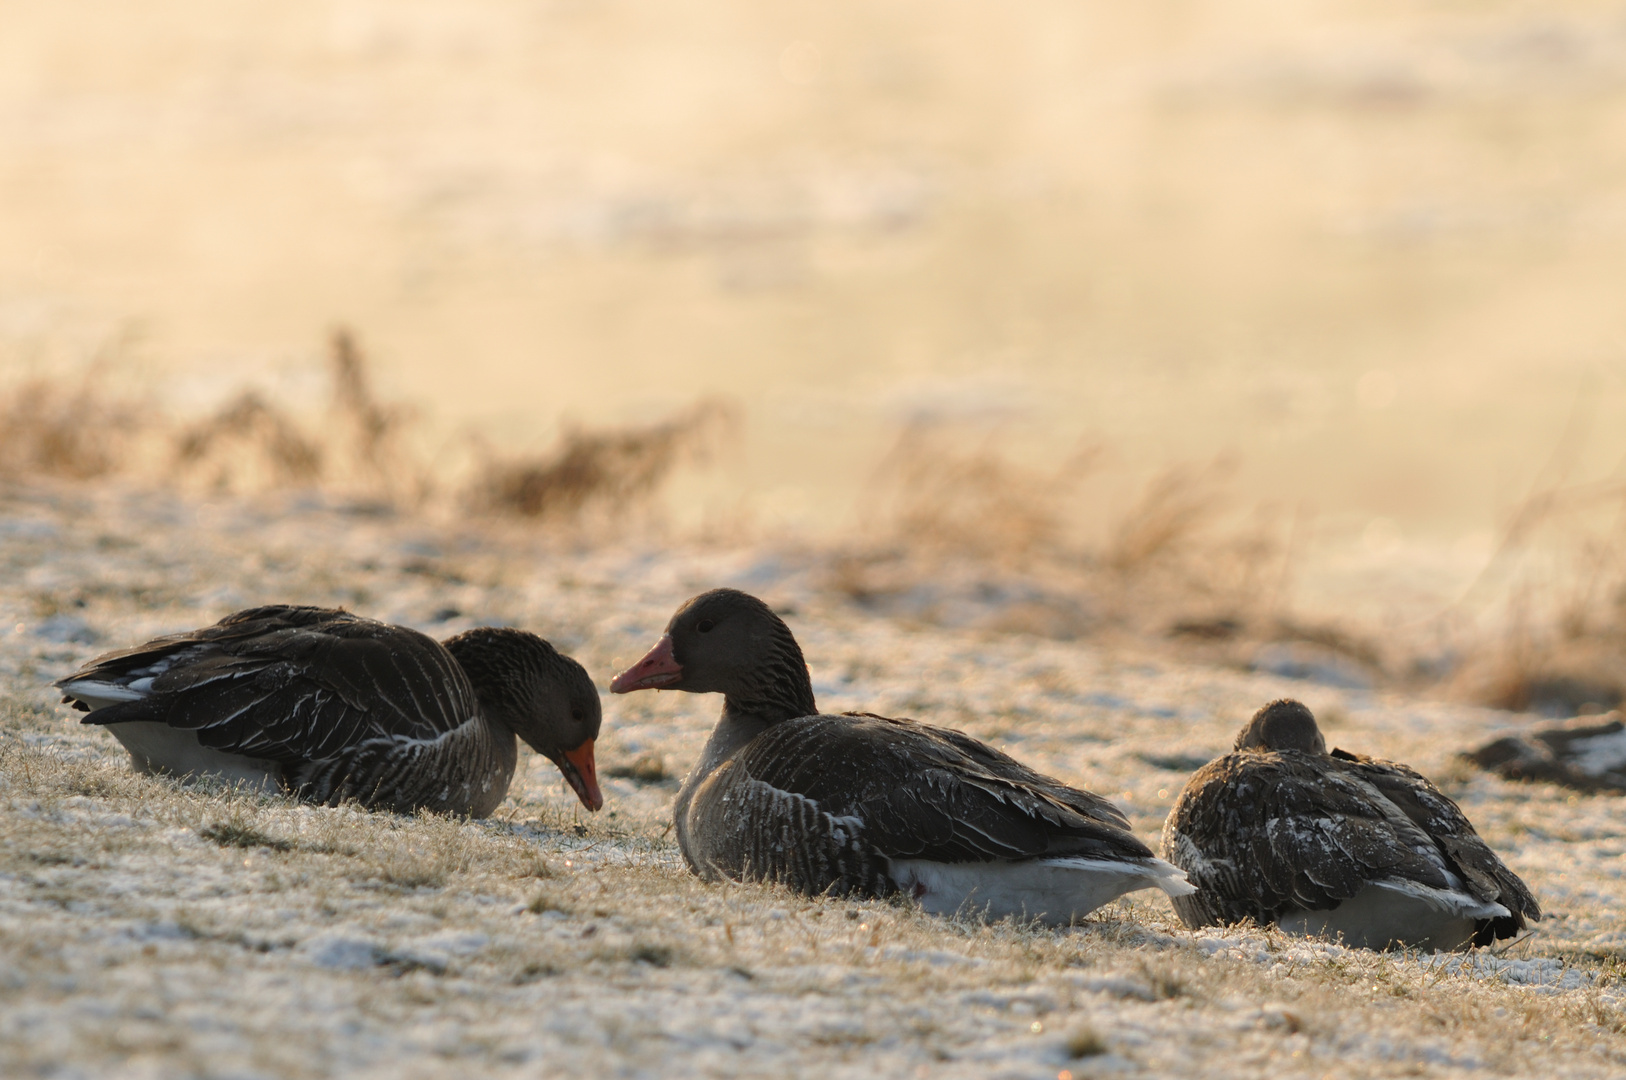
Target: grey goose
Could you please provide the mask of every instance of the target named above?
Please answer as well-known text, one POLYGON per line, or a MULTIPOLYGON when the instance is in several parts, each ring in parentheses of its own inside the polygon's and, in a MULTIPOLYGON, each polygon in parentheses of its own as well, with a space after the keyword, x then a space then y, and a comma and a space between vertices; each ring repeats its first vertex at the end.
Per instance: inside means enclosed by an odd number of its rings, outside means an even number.
POLYGON ((371 808, 408 812, 422 809, 480 818, 491 813, 504 799, 517 764, 516 736, 556 764, 588 810, 602 806, 592 752, 602 717, 598 693, 582 667, 534 634, 509 628, 476 628, 440 643, 422 633, 329 608, 273 605, 238 612, 213 625, 102 656, 55 684, 89 724, 103 725, 124 745, 139 772, 213 776, 330 805, 353 799, 371 808))
POLYGON ((1129 832, 1126 818, 1103 798, 1048 778, 962 732, 868 714, 819 715, 803 654, 788 627, 764 602, 741 591, 716 588, 680 606, 653 650, 610 684, 615 694, 653 688, 724 694, 723 714, 675 800, 674 815, 678 843, 691 869, 704 879, 773 880, 809 895, 913 896, 927 912, 1031 919, 1066 925, 1129 891, 1156 887, 1175 897, 1193 891, 1180 873, 1129 832))
POLYGON ((1234 752, 1204 765, 1184 786, 1164 826, 1163 855, 1185 871, 1198 892, 1173 900, 1177 912, 1189 928, 1253 921, 1301 934, 1333 938, 1361 948, 1422 947, 1447 950, 1486 944, 1520 933, 1541 911, 1526 885, 1483 842, 1457 804, 1416 771, 1399 764, 1334 749, 1330 752, 1309 708, 1285 698, 1263 706, 1237 736, 1234 752))

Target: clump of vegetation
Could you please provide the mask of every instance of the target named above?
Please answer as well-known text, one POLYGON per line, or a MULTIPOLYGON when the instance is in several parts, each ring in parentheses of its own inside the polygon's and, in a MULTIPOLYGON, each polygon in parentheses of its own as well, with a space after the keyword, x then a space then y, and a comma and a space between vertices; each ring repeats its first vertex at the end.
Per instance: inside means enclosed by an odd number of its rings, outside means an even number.
POLYGON ((183 473, 202 476, 206 487, 218 491, 309 485, 321 479, 323 460, 321 448, 282 410, 270 404, 256 391, 245 391, 207 419, 182 429, 175 437, 175 463, 183 473))
POLYGON ((1107 450, 1088 443, 1054 463, 1019 463, 989 434, 976 439, 952 425, 914 424, 905 428, 878 471, 870 492, 865 537, 833 558, 827 586, 862 605, 934 623, 961 624, 1068 639, 1111 626, 1165 633, 1171 624, 1183 627, 1178 636, 1209 641, 1258 638, 1277 623, 1289 550, 1277 520, 1258 516, 1237 525, 1225 487, 1236 466, 1225 458, 1209 466, 1174 468, 1152 478, 1137 501, 1114 522, 1090 492, 1107 450))
POLYGON ((428 472, 406 443, 412 412, 402 406, 382 404, 373 391, 367 363, 352 331, 341 326, 331 334, 329 370, 332 387, 327 419, 311 431, 287 409, 274 403, 257 390, 245 390, 209 417, 181 427, 171 435, 173 468, 183 477, 213 491, 244 491, 323 486, 392 504, 421 502, 430 489, 428 472))
POLYGON ((1064 1045, 1068 1058, 1078 1059, 1097 1056, 1107 1052, 1108 1047, 1103 1037, 1094 1027, 1087 1024, 1081 1024, 1067 1034, 1064 1045))
POLYGON ((199 835, 224 847, 251 848, 263 848, 275 851, 291 851, 294 847, 292 842, 282 838, 272 836, 239 819, 229 819, 212 823, 199 830, 199 835))
POLYGON ((1615 482, 1568 484, 1561 475, 1541 480, 1508 517, 1491 560, 1458 603, 1460 609, 1480 608, 1500 636, 1477 649, 1458 673, 1454 683, 1461 696, 1489 706, 1559 718, 1600 713, 1626 704, 1626 528, 1626 484, 1615 482))
POLYGON ((100 477, 124 468, 131 443, 149 426, 150 412, 135 402, 117 397, 106 388, 99 368, 93 367, 76 379, 67 380, 44 377, 29 379, 0 395, 0 475, 19 477, 38 475, 80 480, 100 477))
POLYGON ((738 412, 731 404, 719 399, 707 399, 669 418, 643 426, 598 430, 566 429, 555 448, 536 459, 488 459, 471 486, 473 502, 482 509, 550 522, 575 520, 592 511, 614 518, 645 502, 680 465, 707 462, 720 442, 738 429, 738 412))
POLYGON ((318 487, 378 507, 422 507, 439 492, 450 492, 449 502, 547 524, 569 523, 589 514, 614 519, 648 505, 671 476, 683 467, 705 464, 738 427, 738 411, 727 401, 709 398, 655 423, 617 428, 570 428, 549 453, 534 457, 505 457, 487 453, 472 475, 460 481, 432 464, 414 448, 416 412, 377 395, 367 357, 353 331, 339 326, 329 341, 330 400, 324 416, 304 418, 257 389, 245 389, 208 416, 183 421, 111 388, 98 365, 76 379, 40 376, 0 391, 0 476, 39 476, 83 480, 118 474, 154 480, 142 472, 149 462, 160 463, 158 479, 215 493, 246 493, 318 487))
POLYGON ((1113 529, 1112 538, 1103 555, 1105 564, 1122 573, 1137 573, 1148 569, 1161 560, 1178 554, 1197 537, 1222 506, 1221 487, 1226 476, 1234 470, 1234 462, 1226 460, 1205 469, 1182 467, 1172 468, 1153 478, 1138 501, 1113 529))
POLYGON ((967 450, 956 433, 935 424, 910 423, 879 467, 874 486, 883 514, 890 519, 890 533, 896 540, 933 551, 971 554, 981 558, 1018 559, 1059 548, 1066 543, 1066 503, 1100 460, 1100 446, 1084 446, 1050 470, 1015 464, 989 438, 967 450))
POLYGON ((652 752, 643 754, 632 760, 611 766, 605 770, 607 776, 630 779, 640 783, 658 783, 672 778, 662 755, 652 752))

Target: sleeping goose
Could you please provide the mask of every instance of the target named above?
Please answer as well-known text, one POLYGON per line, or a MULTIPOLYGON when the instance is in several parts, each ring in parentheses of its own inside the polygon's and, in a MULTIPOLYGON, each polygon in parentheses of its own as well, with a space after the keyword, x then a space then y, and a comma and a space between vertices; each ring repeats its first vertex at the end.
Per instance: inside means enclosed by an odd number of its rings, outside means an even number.
POLYGON ((477 628, 440 643, 416 631, 325 608, 275 605, 237 612, 216 624, 103 656, 56 684, 89 724, 105 725, 128 750, 138 771, 203 776, 291 793, 315 804, 334 805, 352 798, 371 808, 407 813, 420 809, 482 818, 491 813, 505 797, 517 763, 516 735, 556 764, 588 810, 602 806, 592 752, 602 716, 597 691, 582 667, 534 634, 506 628, 477 628))
POLYGON ((654 688, 725 694, 722 716, 674 804, 677 839, 690 868, 704 879, 775 880, 810 895, 914 896, 927 912, 1036 919, 1065 925, 1125 893, 1154 886, 1175 897, 1192 891, 1179 870, 1160 860, 1128 831, 1128 821, 1106 799, 1047 778, 964 733, 868 714, 819 715, 802 653, 786 624, 760 600, 733 589, 717 589, 693 598, 678 609, 654 649, 610 685, 615 694, 654 688))
POLYGON ((1457 949, 1515 935, 1541 913, 1527 886, 1487 847, 1457 805, 1422 776, 1403 765, 1334 750, 1329 754, 1311 710, 1295 700, 1278 700, 1259 710, 1237 737, 1234 752, 1210 762, 1188 780, 1166 822, 1162 839, 1164 856, 1185 871, 1198 891, 1173 901, 1187 927, 1254 921, 1275 924, 1292 933, 1333 938, 1364 948, 1400 946, 1457 949))

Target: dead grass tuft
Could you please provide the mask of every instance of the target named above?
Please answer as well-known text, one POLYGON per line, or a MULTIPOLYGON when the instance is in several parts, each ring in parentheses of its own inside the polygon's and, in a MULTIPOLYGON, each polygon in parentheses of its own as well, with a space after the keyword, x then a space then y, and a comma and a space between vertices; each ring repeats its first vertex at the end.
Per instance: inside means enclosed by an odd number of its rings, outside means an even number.
POLYGON ((1010 457, 994 435, 977 436, 944 424, 913 424, 903 430, 877 472, 867 502, 865 539, 837 552, 828 562, 824 586, 866 608, 927 623, 1068 639, 1117 628, 1240 649, 1249 632, 1262 633, 1284 602, 1289 556, 1279 515, 1264 510, 1228 523, 1225 486, 1237 467, 1231 459, 1169 470, 1153 478, 1129 511, 1111 525, 1102 524, 1109 514, 1089 501, 1107 451, 1090 443, 1052 464, 1022 464, 1010 457))
POLYGON ((431 495, 434 485, 429 469, 416 459, 407 442, 415 413, 404 405, 382 403, 373 390, 370 368, 353 331, 340 325, 330 335, 330 349, 333 390, 330 409, 332 436, 345 451, 336 457, 347 465, 349 483, 364 492, 393 504, 418 506, 431 495))
POLYGON ((411 419, 410 409, 382 404, 373 392, 369 368, 353 332, 341 326, 332 333, 330 357, 331 394, 328 419, 312 434, 292 413, 253 390, 243 392, 208 418, 184 427, 172 436, 174 467, 183 477, 212 491, 248 492, 325 485, 348 494, 394 503, 419 504, 431 488, 427 470, 418 462, 405 442, 411 419))
POLYGON ((175 437, 175 464, 182 474, 200 478, 205 487, 218 492, 252 490, 314 484, 322 475, 323 451, 286 412, 266 401, 258 392, 246 391, 208 418, 184 429, 175 437))
POLYGON ((0 394, 0 474, 23 477, 37 475, 83 480, 104 476, 124 467, 132 442, 148 423, 149 412, 135 402, 114 397, 105 386, 101 369, 94 367, 77 379, 34 378, 0 394))
POLYGON ((965 433, 930 423, 913 423, 906 427, 879 467, 874 484, 896 540, 907 545, 990 558, 1019 557, 1058 546, 1066 532, 1065 504, 1102 457, 1099 445, 1084 446, 1049 471, 1021 466, 1004 457, 990 437, 974 447, 964 447, 965 433))
POLYGON ((553 450, 539 458, 527 460, 489 459, 470 486, 470 501, 483 510, 548 522, 574 521, 593 511, 613 520, 646 503, 678 466, 707 461, 716 451, 720 442, 736 433, 739 421, 738 408, 722 399, 707 399, 662 421, 645 426, 603 430, 567 429, 553 450))
POLYGON ((1224 458, 1205 468, 1174 467, 1152 480, 1139 500, 1117 525, 1104 554, 1105 564, 1122 573, 1131 574, 1145 573, 1161 561, 1182 553, 1221 507, 1220 486, 1236 470, 1234 459, 1224 458))
POLYGON ((291 851, 295 845, 291 841, 268 834, 240 820, 228 820, 215 822, 199 830, 199 835, 224 847, 251 848, 263 848, 275 851, 291 851))

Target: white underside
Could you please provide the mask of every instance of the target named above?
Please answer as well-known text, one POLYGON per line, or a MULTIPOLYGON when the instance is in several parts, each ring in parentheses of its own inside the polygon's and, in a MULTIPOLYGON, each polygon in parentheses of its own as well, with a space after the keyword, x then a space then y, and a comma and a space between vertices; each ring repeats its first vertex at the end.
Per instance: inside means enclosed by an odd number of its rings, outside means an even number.
POLYGON ((147 696, 142 690, 150 687, 151 679, 144 680, 149 686, 140 689, 96 680, 82 679, 63 684, 62 689, 66 695, 82 702, 92 711, 114 704, 140 700, 147 696))
POLYGON ((1052 925, 1068 925, 1127 892, 1156 887, 1174 897, 1196 892, 1178 868, 1157 858, 1134 862, 1077 858, 1060 858, 987 863, 944 863, 919 860, 892 860, 891 876, 902 891, 913 894, 928 913, 949 915, 962 914, 993 919, 1008 917, 1037 920, 1052 925))
POLYGON ((1369 884, 1354 896, 1330 911, 1295 911, 1277 920, 1284 932, 1324 938, 1357 947, 1381 949, 1393 946, 1455 950, 1469 946, 1478 921, 1510 915, 1509 909, 1498 903, 1485 903, 1463 892, 1436 889, 1412 882, 1393 880, 1369 884))
MULTIPOLYGON (((271 792, 280 790, 281 767, 274 762, 223 752, 201 746, 195 732, 171 727, 159 722, 130 721, 104 725, 128 751, 135 769, 143 774, 216 779, 227 784, 256 788, 271 792)), ((154 676, 150 675, 125 685, 88 679, 76 680, 63 685, 63 692, 88 706, 92 712, 110 705, 139 700, 145 697, 154 676)), ((169 665, 165 663, 152 668, 156 675, 169 665)))
POLYGON ((201 746, 195 732, 173 728, 161 723, 134 721, 105 725, 130 753, 134 767, 141 773, 215 779, 227 784, 244 786, 272 792, 280 790, 281 769, 277 763, 223 752, 201 746))

